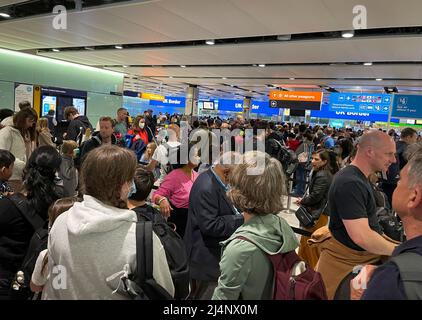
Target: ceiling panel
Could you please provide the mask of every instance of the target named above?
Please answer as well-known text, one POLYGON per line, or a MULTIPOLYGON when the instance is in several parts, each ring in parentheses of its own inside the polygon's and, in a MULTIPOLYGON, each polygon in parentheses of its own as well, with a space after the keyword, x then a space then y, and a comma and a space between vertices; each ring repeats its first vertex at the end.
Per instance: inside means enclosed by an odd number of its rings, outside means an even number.
POLYGON ((240 64, 269 63, 309 63, 313 62, 322 63, 340 62, 391 61, 420 61, 422 56, 422 37, 384 37, 373 39, 325 40, 314 41, 261 43, 217 46, 203 46, 170 48, 117 50, 64 52, 53 53, 55 52, 39 53, 45 56, 79 62, 79 59, 89 57, 92 65, 98 65, 102 59, 108 59, 111 64, 142 65, 187 65, 240 64))
MULTIPOLYGON (((42 16, 1 22, 0 44, 5 36, 13 36, 17 39, 12 45, 6 44, 9 49, 25 49, 64 46, 87 46, 97 44, 140 43, 192 40, 199 40, 211 38, 225 38, 267 35, 343 30, 352 28, 353 14, 353 3, 347 0, 267 0, 261 1, 239 0, 163 0, 144 3, 130 3, 91 9, 81 12, 68 12, 68 30, 56 30, 52 28, 53 15, 42 16), (29 43, 25 40, 33 40, 28 30, 37 34, 35 44, 29 43)), ((386 0, 381 3, 377 0, 363 0, 358 3, 367 7, 369 28, 420 25, 420 13, 422 9, 422 1, 416 0, 397 1, 393 0, 386 0)))
POLYGON ((14 4, 21 3, 29 0, 0 0, 0 7, 9 5, 14 4))

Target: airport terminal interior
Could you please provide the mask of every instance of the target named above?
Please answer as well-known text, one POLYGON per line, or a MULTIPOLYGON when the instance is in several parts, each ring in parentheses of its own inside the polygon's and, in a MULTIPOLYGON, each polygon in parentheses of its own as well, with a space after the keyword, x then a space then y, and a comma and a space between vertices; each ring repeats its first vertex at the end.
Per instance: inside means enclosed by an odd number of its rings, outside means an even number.
MULTIPOLYGON (((422 300, 422 0, 329 0, 0 0, 0 300, 191 300, 368 300, 422 300)), ((257 311, 244 305, 242 309, 225 309, 225 316, 232 312, 248 316, 257 311)), ((164 315, 191 314, 200 310, 164 309, 164 315)))

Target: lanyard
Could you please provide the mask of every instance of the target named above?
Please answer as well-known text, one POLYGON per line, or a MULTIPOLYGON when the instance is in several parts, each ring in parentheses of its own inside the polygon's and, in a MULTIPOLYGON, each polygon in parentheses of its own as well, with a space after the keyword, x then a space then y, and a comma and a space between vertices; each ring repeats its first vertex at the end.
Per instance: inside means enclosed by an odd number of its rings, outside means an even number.
MULTIPOLYGON (((219 176, 216 173, 213 168, 214 167, 210 167, 210 169, 212 173, 216 179, 219 184, 221 185, 225 192, 227 192, 229 189, 223 182, 219 176)), ((233 210, 236 215, 241 215, 241 214, 237 208, 233 205, 231 205, 231 206, 233 210)))

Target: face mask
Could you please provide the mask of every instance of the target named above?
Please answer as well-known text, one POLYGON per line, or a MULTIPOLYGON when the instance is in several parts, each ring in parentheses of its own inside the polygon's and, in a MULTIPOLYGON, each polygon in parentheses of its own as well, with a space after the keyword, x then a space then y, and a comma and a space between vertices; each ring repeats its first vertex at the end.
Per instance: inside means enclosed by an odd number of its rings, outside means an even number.
POLYGON ((146 124, 142 122, 142 124, 140 121, 139 126, 141 129, 144 129, 145 125, 146 124))
POLYGON ((134 180, 132 180, 132 185, 131 183, 130 189, 128 193, 128 199, 132 197, 137 191, 136 186, 134 180))

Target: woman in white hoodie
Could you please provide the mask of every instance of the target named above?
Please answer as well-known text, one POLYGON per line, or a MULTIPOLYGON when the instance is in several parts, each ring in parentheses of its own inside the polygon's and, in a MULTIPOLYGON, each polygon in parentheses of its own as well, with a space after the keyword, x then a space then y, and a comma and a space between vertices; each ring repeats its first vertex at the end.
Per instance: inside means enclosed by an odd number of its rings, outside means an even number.
MULTIPOLYGON (((68 211, 58 217, 50 232, 48 247, 48 267, 50 273, 43 292, 43 299, 129 299, 120 289, 124 287, 119 278, 136 271, 136 227, 137 217, 135 212, 127 209, 126 202, 132 187, 136 164, 136 157, 132 151, 115 146, 106 145, 97 148, 90 152, 83 163, 81 171, 81 190, 84 195, 82 203, 77 203, 68 211)), ((174 296, 174 288, 164 249, 158 237, 153 233, 153 274, 154 280, 174 296)))
POLYGON ((10 186, 16 191, 20 191, 22 184, 23 169, 25 168, 26 163, 34 148, 34 144, 32 143, 35 139, 36 132, 35 127, 38 117, 36 113, 33 109, 23 109, 13 116, 13 126, 6 126, 0 130, 0 149, 4 149, 10 151, 16 158, 12 175, 9 181, 10 186))

